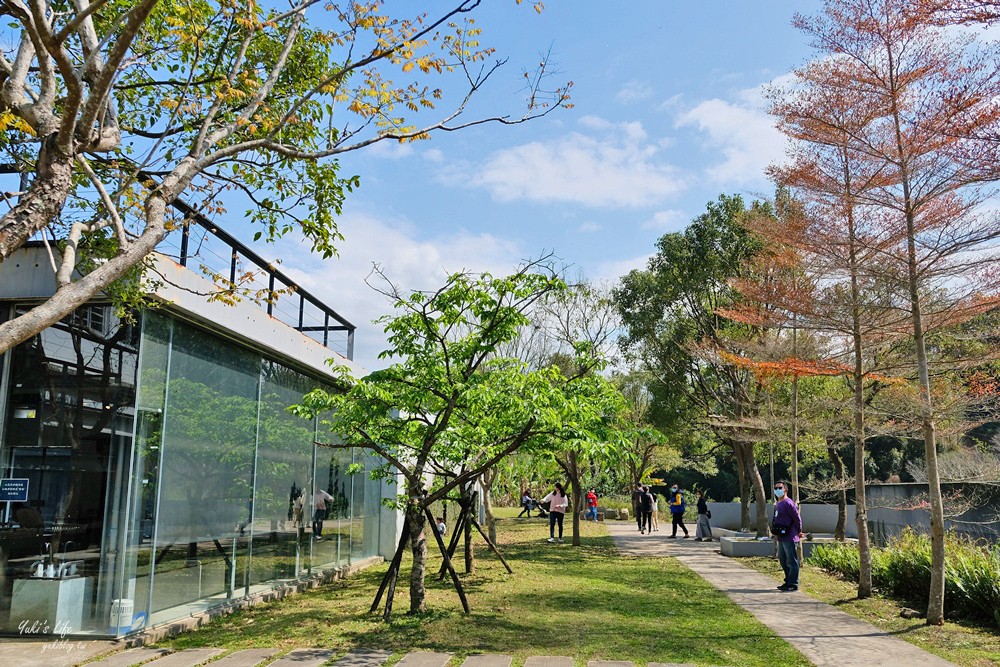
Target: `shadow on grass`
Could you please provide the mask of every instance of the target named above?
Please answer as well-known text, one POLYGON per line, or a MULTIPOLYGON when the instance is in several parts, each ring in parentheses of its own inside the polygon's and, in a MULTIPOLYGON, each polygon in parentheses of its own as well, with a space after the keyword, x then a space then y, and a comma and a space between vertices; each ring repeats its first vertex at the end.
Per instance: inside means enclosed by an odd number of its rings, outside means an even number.
POLYGON ((367 611, 387 565, 365 571, 352 578, 276 602, 259 605, 209 624, 197 632, 169 641, 174 647, 225 646, 230 648, 319 646, 341 650, 376 647, 402 652, 418 649, 455 653, 494 652, 524 657, 528 655, 571 655, 579 659, 610 658, 623 660, 688 662, 736 665, 806 665, 801 656, 713 588, 671 558, 622 558, 601 526, 586 526, 579 547, 546 543, 547 525, 529 520, 506 520, 501 523, 501 549, 516 573, 510 576, 484 546, 477 545, 477 572, 460 576, 473 608, 471 615, 463 615, 449 577, 439 583, 435 576, 442 560, 431 553, 426 582, 428 612, 409 617, 408 560, 404 562, 394 601, 394 617, 388 624, 367 611))

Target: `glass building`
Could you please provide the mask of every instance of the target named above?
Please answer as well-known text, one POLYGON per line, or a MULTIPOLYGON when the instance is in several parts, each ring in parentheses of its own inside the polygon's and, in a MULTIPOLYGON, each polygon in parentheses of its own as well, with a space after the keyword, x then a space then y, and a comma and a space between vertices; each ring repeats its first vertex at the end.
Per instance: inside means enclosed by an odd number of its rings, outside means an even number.
MULTIPOLYGON (((163 304, 123 322, 108 303, 92 303, 0 357, 0 497, 0 570, 0 633, 122 636, 244 597, 317 572, 379 555, 394 544, 399 519, 380 502, 395 491, 362 473, 376 465, 364 451, 319 447, 318 423, 293 416, 286 409, 310 390, 330 382, 324 360, 336 354, 327 347, 329 331, 302 323, 285 324, 258 304, 221 305, 191 293, 204 279, 173 259, 160 254, 156 269, 168 278, 156 291, 163 304)), ((38 248, 26 248, 0 266, 0 319, 12 317, 46 295, 51 273, 38 248)))

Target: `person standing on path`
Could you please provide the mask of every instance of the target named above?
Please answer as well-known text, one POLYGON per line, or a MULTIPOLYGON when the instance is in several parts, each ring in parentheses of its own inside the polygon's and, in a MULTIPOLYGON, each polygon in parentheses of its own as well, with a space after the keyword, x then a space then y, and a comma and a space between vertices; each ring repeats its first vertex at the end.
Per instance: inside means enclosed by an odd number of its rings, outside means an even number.
POLYGON ((590 488, 586 495, 587 509, 587 518, 596 522, 597 518, 598 497, 596 494, 595 488, 590 488))
POLYGON ((684 539, 689 538, 689 533, 683 521, 683 518, 686 507, 683 491, 675 483, 670 490, 670 508, 672 519, 672 533, 671 538, 676 538, 678 526, 682 529, 684 534, 684 539))
POLYGON ((652 519, 653 497, 648 488, 644 486, 643 491, 640 497, 639 505, 640 527, 640 533, 643 534, 652 532, 652 519))
POLYGON ((550 502, 549 514, 550 536, 547 541, 550 542, 563 542, 563 534, 564 516, 569 504, 568 498, 561 483, 555 483, 553 491, 548 494, 542 499, 542 503, 550 502), (558 541, 555 537, 555 527, 558 523, 558 541))
POLYGON ((702 490, 696 490, 698 517, 696 527, 696 534, 695 541, 713 541, 713 535, 709 521, 711 517, 704 494, 702 490))
POLYGON ((641 483, 637 483, 631 497, 633 513, 637 523, 637 528, 641 532, 643 528, 640 505, 644 487, 641 483))
POLYGON ((800 511, 794 501, 788 497, 785 483, 775 483, 774 493, 776 500, 772 524, 772 532, 777 543, 779 560, 785 576, 784 583, 777 589, 783 591, 794 591, 798 589, 800 568, 797 551, 797 544, 803 536, 800 511))

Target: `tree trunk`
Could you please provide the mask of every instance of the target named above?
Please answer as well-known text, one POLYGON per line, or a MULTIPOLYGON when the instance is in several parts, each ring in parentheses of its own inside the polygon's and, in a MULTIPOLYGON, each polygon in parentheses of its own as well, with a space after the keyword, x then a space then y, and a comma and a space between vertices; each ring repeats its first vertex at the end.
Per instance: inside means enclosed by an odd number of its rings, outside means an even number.
POLYGON ((849 265, 851 288, 852 334, 854 364, 853 377, 854 383, 853 406, 853 436, 855 448, 855 459, 854 463, 856 520, 859 556, 858 598, 863 600, 872 596, 871 554, 867 515, 865 458, 864 367, 863 342, 861 324, 861 301, 857 252, 858 247, 854 213, 849 157, 845 148, 844 161, 849 241, 849 265))
POLYGON ((0 218, 0 262, 4 261, 24 245, 27 240, 58 218, 63 209, 73 185, 73 158, 62 153, 56 146, 57 135, 53 134, 46 138, 38 157, 35 176, 27 193, 23 194, 16 205, 0 218))
MULTIPOLYGON (((755 529, 758 537, 769 535, 768 523, 765 500, 767 498, 762 479, 754 455, 754 443, 739 443, 738 446, 741 451, 742 460, 744 465, 745 475, 756 496, 755 529)), ((749 527, 749 507, 747 503, 747 523, 749 527)))
POLYGON ((768 521, 766 511, 766 501, 767 496, 754 454, 754 443, 743 443, 744 459, 747 469, 747 476, 752 486, 756 498, 755 527, 758 538, 769 535, 768 521))
POLYGON ((855 464, 855 493, 856 521, 859 549, 859 575, 858 598, 863 600, 872 596, 871 548, 867 514, 865 459, 864 392, 863 381, 863 374, 859 372, 860 360, 860 337, 856 341, 856 356, 854 414, 855 464))
POLYGON ((426 571, 427 543, 425 533, 426 522, 424 513, 419 504, 411 499, 407 507, 407 513, 410 530, 410 540, 412 560, 410 575, 410 614, 417 614, 426 611, 424 582, 426 571))
POLYGON ((488 470, 483 473, 480 479, 482 491, 482 498, 484 509, 487 532, 491 541, 496 545, 497 537, 496 519, 493 511, 492 502, 492 487, 498 474, 495 467, 492 469, 488 470))
POLYGON ((581 546, 580 535, 580 510, 582 507, 583 494, 580 481, 580 472, 577 451, 569 451, 568 458, 570 473, 570 481, 572 492, 572 546, 581 546))
POLYGON ((838 515, 834 538, 839 541, 844 541, 846 538, 846 516, 847 512, 846 481, 846 474, 844 461, 836 446, 827 446, 828 459, 833 463, 835 479, 839 482, 837 494, 838 515))
POLYGON ((746 470, 743 453, 739 443, 733 442, 731 445, 735 459, 740 493, 741 510, 740 513, 740 532, 749 532, 751 524, 749 504, 751 495, 749 479, 746 470))
MULTIPOLYGON (((471 520, 465 520, 463 529, 464 535, 464 562, 466 575, 475 573, 475 556, 471 520)), ((474 511, 471 487, 462 488, 461 495, 462 500, 461 503, 464 510, 468 515, 468 519, 471 519, 474 511)))
MULTIPOLYGON (((937 458, 933 400, 930 381, 920 294, 923 285, 918 271, 916 207, 912 193, 909 158, 911 151, 904 138, 904 124, 898 98, 904 93, 893 86, 890 98, 892 118, 894 125, 902 199, 907 235, 907 284, 910 306, 920 394, 921 425, 924 438, 927 481, 929 489, 930 511, 931 565, 926 621, 927 625, 942 625, 944 621, 945 567, 944 514, 937 458)), ((894 54, 890 52, 889 68, 894 68, 893 58, 894 54)))

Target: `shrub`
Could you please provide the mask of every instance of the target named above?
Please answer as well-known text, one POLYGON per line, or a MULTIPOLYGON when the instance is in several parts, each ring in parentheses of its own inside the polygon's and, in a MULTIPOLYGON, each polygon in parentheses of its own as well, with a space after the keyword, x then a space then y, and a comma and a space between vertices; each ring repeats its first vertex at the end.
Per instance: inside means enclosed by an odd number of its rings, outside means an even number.
MULTIPOLYGON (((945 607, 950 617, 965 617, 1000 626, 1000 546, 990 548, 950 533, 946 537, 945 607)), ((918 606, 926 606, 930 582, 931 544, 928 536, 907 529, 883 548, 871 548, 873 585, 886 594, 918 606)), ((860 561, 857 549, 848 545, 819 545, 808 559, 811 563, 851 580, 858 581, 860 561)))

